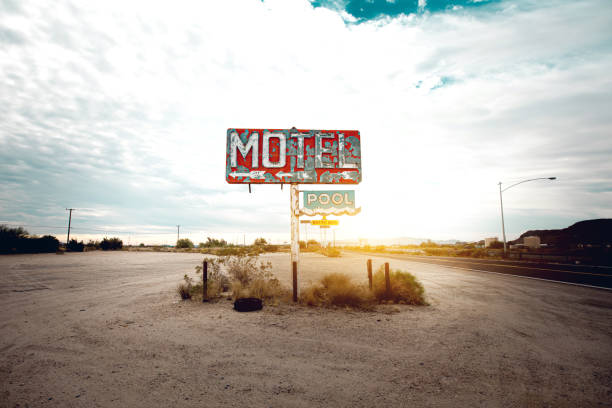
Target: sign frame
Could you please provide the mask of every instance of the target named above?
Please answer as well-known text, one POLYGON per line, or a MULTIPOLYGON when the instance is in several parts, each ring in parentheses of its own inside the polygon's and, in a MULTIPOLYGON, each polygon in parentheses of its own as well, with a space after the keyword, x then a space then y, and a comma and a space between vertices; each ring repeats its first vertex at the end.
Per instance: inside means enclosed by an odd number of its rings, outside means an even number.
POLYGON ((357 184, 362 181, 361 160, 361 139, 359 131, 355 130, 270 129, 230 128, 227 131, 226 158, 226 181, 231 184, 357 184))

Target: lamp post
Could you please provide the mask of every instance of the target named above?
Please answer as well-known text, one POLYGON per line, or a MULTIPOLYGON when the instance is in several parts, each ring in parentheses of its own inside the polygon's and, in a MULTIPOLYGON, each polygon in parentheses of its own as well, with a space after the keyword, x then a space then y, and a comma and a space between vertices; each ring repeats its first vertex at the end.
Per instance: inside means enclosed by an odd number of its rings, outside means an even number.
POLYGON ((532 181, 541 180, 556 180, 556 177, 540 177, 542 178, 537 178, 524 180, 511 185, 503 189, 502 188, 502 182, 498 183, 499 187, 500 203, 501 212, 502 228, 502 232, 504 248, 504 257, 506 257, 507 251, 507 247, 505 231, 505 227, 503 209, 503 204, 502 193, 507 190, 517 185, 528 182, 532 181))

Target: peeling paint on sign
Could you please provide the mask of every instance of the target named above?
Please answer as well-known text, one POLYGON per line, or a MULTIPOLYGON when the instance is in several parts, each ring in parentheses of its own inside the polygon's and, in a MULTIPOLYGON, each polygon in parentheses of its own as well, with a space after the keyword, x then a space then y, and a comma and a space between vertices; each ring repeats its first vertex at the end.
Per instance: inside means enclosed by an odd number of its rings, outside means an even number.
POLYGON ((228 183, 250 184, 265 183, 274 184, 289 183, 312 184, 357 184, 361 182, 361 156, 359 131, 351 130, 246 129, 230 128, 227 132, 226 163, 226 179, 228 183))

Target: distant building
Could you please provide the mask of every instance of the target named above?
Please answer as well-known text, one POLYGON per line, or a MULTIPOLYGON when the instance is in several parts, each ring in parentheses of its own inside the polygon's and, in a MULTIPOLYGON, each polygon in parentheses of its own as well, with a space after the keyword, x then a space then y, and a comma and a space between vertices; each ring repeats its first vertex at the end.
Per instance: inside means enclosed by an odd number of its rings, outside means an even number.
POLYGON ((541 241, 539 236, 527 236, 523 238, 523 244, 527 247, 536 249, 540 247, 540 245, 541 241))
POLYGON ((490 238, 485 238, 484 242, 484 246, 485 248, 490 247, 492 243, 497 242, 498 242, 498 238, 496 237, 492 237, 490 238))

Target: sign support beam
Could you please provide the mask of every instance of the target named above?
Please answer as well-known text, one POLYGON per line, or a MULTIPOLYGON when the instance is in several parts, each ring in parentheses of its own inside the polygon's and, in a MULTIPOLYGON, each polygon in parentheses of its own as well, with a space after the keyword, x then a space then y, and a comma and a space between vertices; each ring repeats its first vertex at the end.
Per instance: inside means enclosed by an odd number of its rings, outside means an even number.
POLYGON ((297 284, 297 270, 299 266, 299 192, 297 183, 291 183, 290 192, 291 229, 291 262, 293 278, 293 285, 294 301, 297 301, 297 295, 298 291, 297 284), (296 271, 293 273, 294 267, 296 271))

